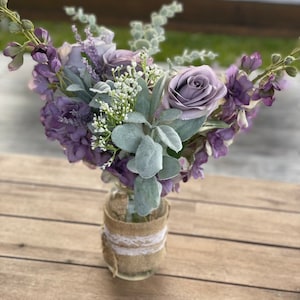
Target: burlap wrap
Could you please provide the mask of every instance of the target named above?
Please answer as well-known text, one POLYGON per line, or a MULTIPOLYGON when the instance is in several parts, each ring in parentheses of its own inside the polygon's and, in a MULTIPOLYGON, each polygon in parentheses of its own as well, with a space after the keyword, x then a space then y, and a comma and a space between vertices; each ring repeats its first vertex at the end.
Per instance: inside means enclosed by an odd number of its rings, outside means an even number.
POLYGON ((109 199, 104 206, 104 226, 102 234, 102 242, 103 256, 114 276, 135 276, 145 272, 154 273, 159 266, 166 253, 167 221, 169 213, 169 203, 163 198, 162 204, 155 219, 147 222, 137 223, 132 223, 121 221, 112 216, 112 214, 109 199))

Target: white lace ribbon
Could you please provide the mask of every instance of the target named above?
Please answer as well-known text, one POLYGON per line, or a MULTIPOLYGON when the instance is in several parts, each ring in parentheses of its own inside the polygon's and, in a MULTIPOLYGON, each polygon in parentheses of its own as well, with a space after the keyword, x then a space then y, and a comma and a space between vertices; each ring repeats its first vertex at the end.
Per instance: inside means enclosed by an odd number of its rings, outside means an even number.
POLYGON ((132 256, 147 255, 155 253, 161 250, 165 245, 167 233, 167 225, 161 230, 157 233, 145 236, 124 236, 117 234, 112 234, 108 229, 106 225, 104 225, 103 231, 110 245, 115 252, 117 254, 121 255, 132 256))

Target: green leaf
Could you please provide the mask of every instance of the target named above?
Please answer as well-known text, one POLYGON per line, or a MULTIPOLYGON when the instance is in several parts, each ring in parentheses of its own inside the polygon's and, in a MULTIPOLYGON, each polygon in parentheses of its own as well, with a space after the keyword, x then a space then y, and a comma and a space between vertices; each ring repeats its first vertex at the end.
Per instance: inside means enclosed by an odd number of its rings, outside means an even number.
POLYGON ((154 114, 156 111, 158 107, 161 102, 162 95, 165 87, 165 84, 167 77, 168 76, 164 75, 158 80, 153 89, 151 102, 150 103, 150 116, 154 116, 154 114))
POLYGON ((72 84, 68 86, 66 90, 71 92, 84 91, 86 90, 81 86, 77 84, 72 84))
POLYGON ((136 169, 141 177, 146 179, 152 177, 158 173, 162 168, 162 146, 154 141, 151 137, 146 135, 142 139, 136 151, 135 160, 136 169))
POLYGON ((182 111, 178 109, 169 109, 162 111, 162 112, 159 118, 159 122, 160 124, 165 123, 169 123, 177 119, 179 119, 182 114, 182 111))
POLYGON ((179 174, 181 169, 178 159, 168 156, 163 156, 163 168, 158 174, 158 178, 161 180, 165 180, 170 179, 175 177, 179 174))
POLYGON ((142 89, 138 94, 137 97, 135 108, 136 111, 139 112, 144 115, 147 119, 149 118, 150 106, 150 95, 149 90, 147 84, 144 79, 140 78, 139 77, 138 82, 142 89))
POLYGON ((161 195, 162 188, 161 184, 157 181, 156 177, 152 177, 147 179, 141 178, 143 177, 138 176, 135 181, 134 186, 134 195, 135 209, 138 215, 143 216, 148 216, 151 212, 159 207, 161 199, 160 195, 161 195))
POLYGON ((150 128, 151 126, 147 120, 144 115, 138 112, 130 112, 132 113, 128 113, 124 121, 127 123, 145 124, 147 124, 150 128))
POLYGON ((157 126, 155 129, 159 137, 163 143, 176 152, 179 152, 182 148, 182 144, 181 139, 177 132, 171 127, 166 125, 159 125, 161 126, 157 126))
POLYGON ((184 120, 179 119, 174 121, 171 125, 175 130, 178 134, 183 142, 187 140, 198 132, 201 127, 205 121, 206 120, 206 116, 201 117, 196 119, 184 120))
POLYGON ((135 158, 133 158, 127 162, 127 166, 128 170, 129 170, 134 173, 138 174, 138 171, 136 167, 136 162, 135 158))
POLYGON ((111 137, 114 144, 121 149, 130 153, 135 153, 144 135, 141 124, 122 124, 124 125, 120 125, 116 126, 112 132, 112 133, 111 137))
POLYGON ((111 87, 108 83, 104 82, 103 82, 99 81, 101 82, 96 83, 93 88, 90 88, 91 91, 97 93, 102 94, 106 94, 110 92, 111 91, 111 87))
POLYGON ((228 128, 231 126, 223 121, 217 120, 207 120, 200 129, 199 132, 204 132, 208 130, 224 128, 228 128))

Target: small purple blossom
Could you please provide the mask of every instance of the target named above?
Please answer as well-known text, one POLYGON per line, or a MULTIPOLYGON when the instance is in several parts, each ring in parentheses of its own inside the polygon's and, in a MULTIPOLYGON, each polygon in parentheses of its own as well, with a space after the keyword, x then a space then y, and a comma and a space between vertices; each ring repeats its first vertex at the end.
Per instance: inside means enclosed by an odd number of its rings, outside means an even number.
POLYGON ((226 74, 227 78, 227 82, 226 84, 228 92, 225 98, 229 100, 234 102, 237 106, 248 105, 250 102, 251 96, 251 92, 253 88, 253 84, 249 79, 247 75, 243 73, 240 73, 238 68, 234 65, 233 65, 227 70, 226 74))
POLYGON ((204 174, 202 166, 203 164, 207 163, 208 159, 208 155, 206 151, 203 149, 202 149, 196 153, 195 156, 195 160, 192 167, 191 172, 191 174, 194 179, 203 178, 204 178, 204 174))
POLYGON ((49 81, 46 77, 40 76, 34 69, 32 74, 33 76, 28 85, 29 89, 39 94, 42 100, 47 101, 53 100, 54 92, 54 90, 49 81))
POLYGON ((110 166, 104 170, 110 173, 114 176, 117 177, 122 184, 131 189, 133 189, 134 186, 134 182, 137 175, 133 173, 127 168, 127 164, 130 159, 132 159, 132 157, 128 157, 121 159, 117 156, 116 158, 110 166))
POLYGON ((227 88, 227 94, 225 97, 226 101, 222 106, 222 115, 221 119, 226 122, 230 123, 237 118, 237 113, 241 106, 245 106, 249 105, 251 99, 251 95, 253 90, 253 84, 245 73, 241 73, 239 69, 233 64, 226 72, 227 80, 226 84, 227 88))
POLYGON ((43 100, 49 100, 53 99, 53 95, 59 83, 57 75, 60 71, 62 67, 61 61, 58 57, 58 53, 54 47, 45 45, 40 45, 35 47, 31 54, 33 59, 39 63, 34 67, 33 74, 33 79, 29 85, 30 89, 36 92, 40 95, 43 100))
POLYGON ((253 100, 259 100, 261 99, 263 103, 267 106, 272 106, 272 105, 275 100, 275 90, 280 91, 284 88, 285 82, 284 80, 278 78, 273 74, 271 75, 270 75, 266 81, 264 81, 254 93, 253 98, 253 100))
POLYGON ((248 73, 250 73, 253 71, 258 69, 262 64, 262 60, 261 56, 259 52, 254 52, 254 53, 248 56, 248 55, 243 56, 241 60, 241 69, 248 73))
POLYGON ((23 64, 23 58, 24 50, 20 44, 15 42, 10 42, 4 50, 3 53, 3 55, 11 58, 13 60, 9 63, 8 67, 9 71, 14 71, 20 68, 23 64))
POLYGON ((36 28, 34 31, 35 36, 40 40, 42 44, 52 45, 52 42, 51 37, 48 32, 48 31, 43 28, 39 27, 40 28, 36 28))
POLYGON ((235 134, 235 131, 231 128, 227 128, 225 129, 219 129, 215 131, 209 132, 207 136, 208 142, 211 148, 213 157, 216 158, 227 155, 228 151, 228 143, 230 143, 233 138, 235 134))

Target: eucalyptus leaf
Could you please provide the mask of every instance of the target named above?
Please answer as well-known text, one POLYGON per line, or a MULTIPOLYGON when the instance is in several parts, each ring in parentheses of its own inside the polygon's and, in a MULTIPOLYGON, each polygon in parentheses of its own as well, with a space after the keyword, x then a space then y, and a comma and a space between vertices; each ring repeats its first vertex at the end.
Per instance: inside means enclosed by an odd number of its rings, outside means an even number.
POLYGON ((136 168, 140 176, 145 179, 150 178, 157 174, 161 170, 163 166, 162 161, 163 150, 161 145, 153 141, 153 140, 150 136, 146 135, 142 139, 136 151, 135 160, 136 168))
POLYGON ((165 180, 170 179, 175 177, 179 174, 181 169, 178 159, 168 156, 163 156, 163 168, 158 174, 158 178, 161 180, 165 180))
POLYGON ((152 177, 147 179, 138 176, 135 180, 134 187, 134 195, 135 209, 138 215, 142 216, 146 216, 150 214, 154 210, 158 208, 160 204, 161 198, 162 185, 157 181, 156 177, 152 177))
POLYGON ((112 133, 111 137, 114 144, 121 149, 130 153, 135 153, 143 137, 144 137, 144 133, 140 124, 122 124, 124 125, 119 125, 115 127, 112 133))
POLYGON ((174 121, 171 125, 175 130, 178 134, 183 142, 187 140, 197 133, 206 120, 206 116, 202 116, 204 117, 196 118, 197 119, 184 120, 178 119, 174 121))
POLYGON ((167 125, 159 125, 161 126, 157 126, 155 129, 159 137, 163 143, 176 152, 179 152, 182 148, 182 144, 181 139, 177 132, 171 127, 167 125))

